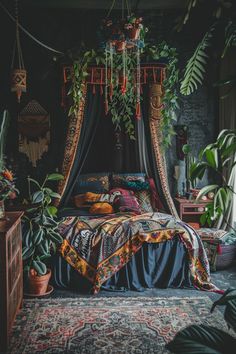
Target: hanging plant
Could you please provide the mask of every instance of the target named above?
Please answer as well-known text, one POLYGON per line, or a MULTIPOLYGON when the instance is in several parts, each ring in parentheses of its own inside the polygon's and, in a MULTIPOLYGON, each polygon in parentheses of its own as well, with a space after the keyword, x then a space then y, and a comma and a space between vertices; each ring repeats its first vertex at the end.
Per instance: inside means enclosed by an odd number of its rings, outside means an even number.
MULTIPOLYGON (((119 74, 123 69, 124 64, 123 62, 124 58, 122 53, 114 52, 112 56, 113 75, 112 80, 112 92, 107 92, 109 100, 105 109, 111 116, 112 121, 115 126, 116 130, 124 128, 130 139, 135 140, 135 131, 134 120, 137 113, 137 94, 133 79, 134 73, 137 69, 137 57, 131 52, 127 52, 125 57, 126 73, 125 81, 122 85, 118 79, 119 74)), ((146 61, 165 62, 166 66, 166 77, 163 82, 164 92, 163 98, 162 123, 163 139, 162 143, 165 148, 171 144, 171 139, 174 134, 173 123, 176 119, 175 111, 179 108, 178 103, 177 88, 179 71, 176 66, 178 62, 176 49, 168 46, 165 41, 155 46, 148 45, 141 49, 140 54, 142 61, 146 61)), ((68 93, 72 96, 73 102, 68 115, 74 114, 78 111, 86 79, 88 75, 88 67, 93 64, 100 65, 106 65, 106 56, 110 53, 101 51, 89 50, 82 49, 76 56, 73 56, 72 84, 68 93)))

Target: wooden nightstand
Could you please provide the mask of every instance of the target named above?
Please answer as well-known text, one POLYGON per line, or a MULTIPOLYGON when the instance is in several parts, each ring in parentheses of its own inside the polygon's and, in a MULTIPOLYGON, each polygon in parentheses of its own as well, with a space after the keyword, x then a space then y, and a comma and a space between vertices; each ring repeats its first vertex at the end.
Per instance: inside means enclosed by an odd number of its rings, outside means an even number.
POLYGON ((0 353, 6 351, 9 343, 9 336, 17 311, 22 306, 23 292, 23 281, 22 258, 22 249, 21 226, 21 219, 23 212, 20 211, 16 212, 6 212, 7 221, 0 221, 0 296, 0 353))
POLYGON ((195 202, 194 200, 190 200, 182 198, 175 198, 175 202, 178 214, 179 214, 181 220, 191 225, 195 228, 200 228, 200 216, 204 213, 206 205, 206 204, 210 202, 210 200, 202 201, 195 202))

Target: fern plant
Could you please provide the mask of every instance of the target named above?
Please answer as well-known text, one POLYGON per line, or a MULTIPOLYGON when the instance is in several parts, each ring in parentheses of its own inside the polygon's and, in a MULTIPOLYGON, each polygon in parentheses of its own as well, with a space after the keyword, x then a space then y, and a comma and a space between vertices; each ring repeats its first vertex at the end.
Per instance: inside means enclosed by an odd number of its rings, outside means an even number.
MULTIPOLYGON (((234 0, 213 0, 210 5, 214 8, 212 14, 214 23, 206 33, 201 41, 198 45, 190 59, 188 61, 185 70, 183 79, 181 83, 181 88, 180 90, 183 95, 191 95, 198 87, 202 85, 204 79, 208 57, 207 50, 211 44, 214 36, 216 38, 220 48, 219 56, 222 58, 226 55, 227 50, 231 47, 236 45, 236 5, 234 0), (222 32, 224 32, 224 35, 222 39, 222 32)), ((202 13, 209 4, 209 0, 188 0, 185 13, 180 20, 175 28, 180 31, 187 22, 189 21, 191 12, 198 5, 202 4, 204 7, 201 12, 202 13)), ((210 21, 212 23, 211 18, 210 21)))
POLYGON ((206 68, 208 56, 206 53, 206 49, 211 45, 211 39, 213 35, 213 31, 215 30, 215 26, 212 26, 210 30, 204 36, 201 42, 200 42, 191 58, 189 60, 187 64, 183 79, 181 83, 180 92, 184 95, 189 95, 197 89, 199 84, 202 85, 204 79, 204 75, 206 71, 206 68))

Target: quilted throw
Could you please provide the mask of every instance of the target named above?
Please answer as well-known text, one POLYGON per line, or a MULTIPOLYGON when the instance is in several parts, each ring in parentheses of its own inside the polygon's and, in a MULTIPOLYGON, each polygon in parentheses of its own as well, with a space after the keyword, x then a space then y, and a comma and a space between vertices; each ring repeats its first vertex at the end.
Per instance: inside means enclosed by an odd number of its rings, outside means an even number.
POLYGON ((64 240, 59 250, 63 258, 82 275, 92 282, 94 294, 98 292, 102 284, 124 266, 141 247, 144 242, 154 243, 167 241, 177 235, 186 248, 189 259, 190 270, 194 285, 197 289, 220 292, 210 281, 209 263, 201 240, 196 231, 186 224, 170 215, 155 212, 152 212, 140 215, 136 215, 132 213, 120 213, 99 217, 68 217, 64 219, 60 226, 60 232, 64 240))

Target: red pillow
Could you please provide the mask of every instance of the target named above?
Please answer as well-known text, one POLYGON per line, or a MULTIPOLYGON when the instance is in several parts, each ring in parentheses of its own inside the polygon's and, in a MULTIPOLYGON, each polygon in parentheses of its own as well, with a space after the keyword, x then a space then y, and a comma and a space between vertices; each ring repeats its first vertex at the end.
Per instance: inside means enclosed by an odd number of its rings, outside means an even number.
POLYGON ((136 197, 132 195, 121 195, 116 197, 114 202, 113 204, 116 210, 116 211, 127 212, 133 212, 137 214, 141 214, 141 209, 136 197))

